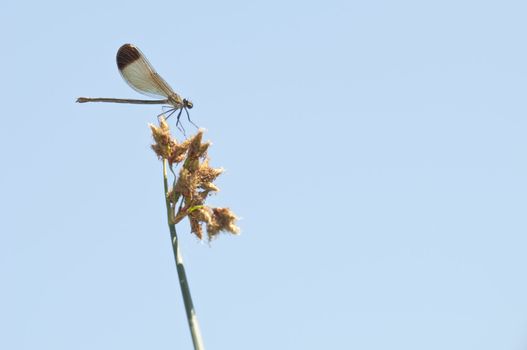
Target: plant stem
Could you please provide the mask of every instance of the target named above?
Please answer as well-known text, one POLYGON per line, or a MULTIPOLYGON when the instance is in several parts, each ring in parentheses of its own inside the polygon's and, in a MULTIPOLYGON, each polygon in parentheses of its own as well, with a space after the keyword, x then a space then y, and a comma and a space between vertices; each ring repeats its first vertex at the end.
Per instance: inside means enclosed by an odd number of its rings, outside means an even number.
POLYGON ((167 165, 167 160, 163 158, 163 174, 165 197, 166 202, 168 223, 172 244, 179 281, 185 308, 190 331, 194 347, 195 350, 204 350, 204 347, 198 322, 197 316, 195 312, 186 275, 182 257, 180 252, 178 239, 175 225, 172 220, 173 216, 170 203, 170 199, 168 195, 169 190, 168 186, 167 165))

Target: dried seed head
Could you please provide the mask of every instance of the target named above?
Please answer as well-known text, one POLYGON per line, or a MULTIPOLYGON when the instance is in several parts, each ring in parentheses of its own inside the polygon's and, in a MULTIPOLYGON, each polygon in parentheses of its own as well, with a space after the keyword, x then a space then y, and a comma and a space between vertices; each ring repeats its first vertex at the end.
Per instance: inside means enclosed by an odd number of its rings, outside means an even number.
POLYGON ((197 180, 195 176, 185 168, 181 168, 176 184, 174 188, 176 192, 181 194, 186 198, 192 198, 197 188, 197 180))
POLYGON ((190 222, 191 232, 195 234, 201 241, 203 234, 202 224, 197 220, 192 218, 189 218, 190 222))
POLYGON ((233 234, 238 234, 240 230, 235 224, 237 218, 232 211, 228 208, 212 208, 212 219, 211 223, 207 227, 207 232, 209 236, 209 239, 211 239, 220 232, 223 231, 231 232, 233 234))
POLYGON ((215 185, 212 183, 205 183, 200 185, 200 188, 206 190, 208 192, 219 192, 220 189, 215 185))
POLYGON ((167 159, 171 165, 179 163, 183 161, 190 145, 190 140, 185 140, 183 143, 179 144, 175 143, 168 158, 167 159))
POLYGON ((151 147, 158 156, 159 158, 163 158, 167 159, 170 155, 172 150, 176 143, 171 137, 169 128, 167 123, 162 119, 160 122, 160 126, 158 127, 152 124, 149 124, 150 130, 151 128, 153 138, 155 142, 151 147))
POLYGON ((190 208, 188 211, 190 217, 195 219, 201 222, 207 223, 207 224, 211 222, 212 218, 212 213, 211 209, 205 206, 200 205, 190 208))
MULTIPOLYGON (((196 159, 189 158, 188 154, 187 153, 187 158, 183 166, 184 168, 189 170, 191 172, 196 172, 199 168, 199 159, 195 158, 196 159)), ((189 152, 190 154, 190 151, 189 152)))
POLYGON ((183 161, 193 139, 188 139, 181 143, 171 136, 169 127, 165 120, 161 118, 159 127, 149 124, 150 130, 151 128, 153 138, 155 142, 152 146, 152 148, 158 156, 160 158, 167 159, 170 164, 171 165, 179 163, 183 161))
POLYGON ((197 159, 205 157, 207 149, 208 149, 208 142, 203 144, 201 143, 203 135, 203 129, 200 129, 196 135, 192 138, 192 141, 189 148, 188 155, 188 159, 191 160, 197 160, 197 159))
POLYGON ((207 142, 201 144, 198 152, 200 155, 200 157, 205 157, 207 153, 208 149, 211 144, 208 140, 207 142))
POLYGON ((202 240, 204 223, 206 226, 209 240, 222 231, 226 231, 237 235, 239 229, 235 224, 237 219, 233 212, 226 208, 210 208, 204 204, 210 192, 216 192, 220 190, 213 183, 219 175, 223 173, 224 169, 210 167, 209 161, 206 157, 210 142, 202 143, 203 130, 199 130, 197 134, 181 143, 172 137, 168 125, 165 120, 161 118, 159 126, 149 125, 155 142, 151 147, 159 157, 167 160, 171 164, 183 163, 176 182, 174 186, 167 195, 169 204, 171 208, 171 222, 178 224, 185 216, 189 218, 192 233, 202 240), (178 200, 182 198, 181 205, 178 200))
POLYGON ((196 175, 198 179, 198 187, 210 191, 219 191, 219 188, 214 185, 213 182, 220 174, 224 172, 224 169, 220 168, 212 168, 209 166, 208 159, 205 159, 200 165, 197 171, 196 175))

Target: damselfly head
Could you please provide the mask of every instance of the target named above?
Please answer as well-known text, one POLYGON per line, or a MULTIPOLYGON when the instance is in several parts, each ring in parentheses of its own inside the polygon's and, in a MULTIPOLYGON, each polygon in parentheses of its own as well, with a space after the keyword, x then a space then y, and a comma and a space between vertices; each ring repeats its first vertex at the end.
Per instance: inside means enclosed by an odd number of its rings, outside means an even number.
POLYGON ((183 103, 185 108, 191 109, 193 108, 193 104, 190 100, 184 99, 183 98, 183 103))

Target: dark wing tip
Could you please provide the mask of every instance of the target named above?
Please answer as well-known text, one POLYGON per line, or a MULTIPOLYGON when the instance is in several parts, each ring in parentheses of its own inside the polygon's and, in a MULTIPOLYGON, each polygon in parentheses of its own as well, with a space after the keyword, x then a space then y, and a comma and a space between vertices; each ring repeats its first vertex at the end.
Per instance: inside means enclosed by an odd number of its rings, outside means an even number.
POLYGON ((138 48, 131 44, 123 44, 119 49, 117 53, 116 59, 117 61, 118 69, 121 70, 141 57, 141 53, 138 48))

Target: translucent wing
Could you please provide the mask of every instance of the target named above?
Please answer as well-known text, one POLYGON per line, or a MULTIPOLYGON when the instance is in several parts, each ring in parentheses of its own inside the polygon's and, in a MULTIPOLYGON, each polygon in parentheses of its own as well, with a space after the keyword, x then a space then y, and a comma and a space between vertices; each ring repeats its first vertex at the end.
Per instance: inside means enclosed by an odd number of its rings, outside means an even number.
POLYGON ((130 44, 124 44, 118 51, 116 57, 118 68, 123 78, 129 86, 138 92, 147 95, 155 97, 168 97, 175 94, 171 87, 168 84, 155 70, 138 48, 130 44))

